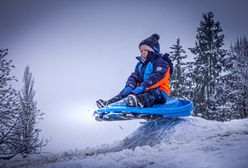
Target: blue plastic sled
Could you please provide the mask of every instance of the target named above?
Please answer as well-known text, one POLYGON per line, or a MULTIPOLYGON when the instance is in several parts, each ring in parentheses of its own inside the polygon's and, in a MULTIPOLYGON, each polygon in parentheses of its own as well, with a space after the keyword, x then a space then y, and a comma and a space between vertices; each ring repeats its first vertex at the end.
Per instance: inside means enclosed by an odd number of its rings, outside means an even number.
POLYGON ((112 104, 103 108, 96 110, 94 113, 96 120, 101 121, 125 120, 136 119, 154 119, 164 117, 168 118, 169 117, 181 117, 190 116, 193 109, 193 105, 192 101, 188 100, 182 100, 170 99, 164 104, 157 104, 150 108, 141 108, 127 107, 125 103, 124 102, 120 102, 112 104))

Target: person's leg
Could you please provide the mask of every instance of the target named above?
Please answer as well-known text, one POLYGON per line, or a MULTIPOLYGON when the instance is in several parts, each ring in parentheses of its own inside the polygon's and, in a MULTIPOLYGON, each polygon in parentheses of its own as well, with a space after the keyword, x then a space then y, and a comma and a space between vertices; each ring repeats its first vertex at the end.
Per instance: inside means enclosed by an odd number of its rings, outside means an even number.
POLYGON ((137 98, 141 105, 142 103, 143 107, 151 107, 155 104, 161 104, 165 103, 165 99, 163 94, 161 90, 158 88, 154 88, 156 89, 153 89, 149 91, 139 95, 137 95, 137 98))
POLYGON ((108 100, 106 100, 100 99, 96 101, 96 103, 98 107, 98 108, 102 108, 108 105, 119 101, 127 97, 129 94, 126 94, 124 95, 120 93, 121 94, 119 94, 112 98, 108 100))
POLYGON ((123 99, 121 95, 118 95, 108 100, 106 100, 100 99, 96 101, 96 103, 98 107, 98 108, 102 108, 108 105, 116 102, 122 99, 123 99))
POLYGON ((144 93, 143 93, 139 95, 129 95, 125 101, 127 105, 127 106, 134 107, 151 107, 155 104, 161 104, 165 103, 168 98, 168 95, 162 91, 158 88, 156 88, 144 93))
POLYGON ((124 93, 125 87, 119 94, 112 98, 108 100, 106 100, 100 99, 96 101, 96 103, 98 107, 98 108, 102 108, 108 105, 119 101, 127 97, 131 92, 132 91, 124 93))

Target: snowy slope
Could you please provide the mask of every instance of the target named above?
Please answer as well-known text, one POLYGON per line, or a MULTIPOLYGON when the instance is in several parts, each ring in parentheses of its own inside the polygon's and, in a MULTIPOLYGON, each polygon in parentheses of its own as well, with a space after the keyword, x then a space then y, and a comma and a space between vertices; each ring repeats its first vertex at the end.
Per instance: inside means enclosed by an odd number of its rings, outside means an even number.
POLYGON ((167 119, 155 122, 149 122, 142 125, 133 133, 122 141, 107 145, 81 150, 69 151, 57 154, 48 154, 36 155, 26 159, 16 157, 9 161, 1 161, 0 167, 29 167, 52 168, 71 168, 90 167, 99 168, 106 167, 110 168, 121 167, 130 167, 136 168, 145 167, 158 168, 156 167, 181 168, 235 168, 248 168, 248 119, 239 120, 235 120, 228 122, 223 122, 210 121, 195 117, 189 117, 181 119, 167 119))

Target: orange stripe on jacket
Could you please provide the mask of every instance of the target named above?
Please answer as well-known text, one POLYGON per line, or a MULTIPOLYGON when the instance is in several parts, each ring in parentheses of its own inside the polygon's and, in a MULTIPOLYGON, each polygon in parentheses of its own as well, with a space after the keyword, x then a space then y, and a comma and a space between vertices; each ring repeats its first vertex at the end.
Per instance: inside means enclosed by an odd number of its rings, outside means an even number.
POLYGON ((162 79, 158 82, 147 89, 146 91, 148 91, 155 88, 160 87, 160 91, 161 90, 165 91, 169 96, 171 92, 170 87, 170 67, 168 67, 168 69, 163 79, 162 79))

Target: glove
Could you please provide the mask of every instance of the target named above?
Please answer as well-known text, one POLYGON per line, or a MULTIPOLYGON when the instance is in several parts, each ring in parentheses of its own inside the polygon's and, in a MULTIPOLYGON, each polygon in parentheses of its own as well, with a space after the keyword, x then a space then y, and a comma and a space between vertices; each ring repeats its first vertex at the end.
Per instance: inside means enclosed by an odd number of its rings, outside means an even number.
POLYGON ((130 86, 126 86, 128 87, 125 87, 123 91, 121 93, 122 96, 128 95, 130 93, 132 93, 130 92, 134 89, 130 86))
POLYGON ((141 93, 146 89, 142 86, 137 87, 134 91, 133 89, 132 93, 136 95, 141 93))

